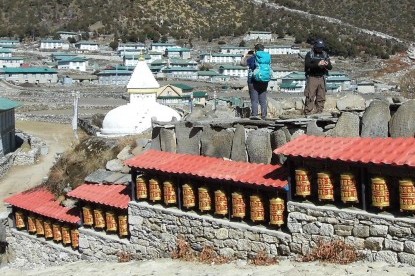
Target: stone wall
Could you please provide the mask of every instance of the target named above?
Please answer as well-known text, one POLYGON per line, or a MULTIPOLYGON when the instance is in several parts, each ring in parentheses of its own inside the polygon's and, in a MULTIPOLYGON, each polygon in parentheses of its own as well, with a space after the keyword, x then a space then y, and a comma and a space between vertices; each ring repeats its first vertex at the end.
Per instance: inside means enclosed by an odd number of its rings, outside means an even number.
POLYGON ((9 170, 13 164, 14 160, 14 153, 10 153, 0 158, 0 178, 1 178, 6 175, 9 170))

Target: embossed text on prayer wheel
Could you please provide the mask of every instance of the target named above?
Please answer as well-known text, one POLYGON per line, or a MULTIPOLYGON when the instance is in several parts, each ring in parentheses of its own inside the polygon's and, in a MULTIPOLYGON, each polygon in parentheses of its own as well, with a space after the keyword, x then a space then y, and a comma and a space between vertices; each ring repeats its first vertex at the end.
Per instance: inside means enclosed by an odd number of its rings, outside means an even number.
POLYGON ((280 226, 284 224, 284 216, 285 204, 283 199, 279 198, 274 198, 270 199, 270 225, 276 225, 280 226))
POLYGON ((117 230, 117 222, 115 214, 111 211, 107 211, 106 214, 106 229, 107 231, 111 231, 116 232, 117 230))
POLYGON ((400 180, 399 183, 400 206, 400 210, 403 211, 414 211, 415 209, 415 187, 413 181, 408 179, 404 179, 406 180, 400 180))
POLYGON ((64 245, 68 245, 71 244, 70 228, 67 226, 62 226, 61 230, 62 232, 62 242, 64 245))
POLYGON ((60 242, 62 240, 61 225, 57 223, 55 223, 52 225, 53 235, 53 240, 56 242, 60 242))
POLYGON ((43 236, 44 234, 44 230, 43 219, 39 217, 38 218, 37 217, 35 221, 36 223, 36 234, 39 236, 43 236))
POLYGON ((52 224, 50 220, 45 220, 44 223, 44 235, 46 239, 50 239, 53 238, 53 233, 52 224))
POLYGON ((79 233, 78 229, 72 229, 70 230, 71 240, 71 245, 73 249, 75 249, 79 247, 79 233))
POLYGON ((250 200, 251 220, 254 222, 260 221, 264 221, 265 219, 265 214, 264 205, 261 197, 257 195, 252 195, 251 197, 250 195, 250 200))
POLYGON ((191 208, 195 207, 195 193, 193 188, 192 185, 188 184, 184 184, 182 187, 183 199, 183 207, 187 208, 191 208))
POLYGON ((94 223, 95 228, 97 228, 101 229, 105 228, 105 220, 103 212, 101 209, 94 209, 94 223))
POLYGON ((120 237, 124 237, 129 235, 128 226, 128 219, 127 215, 120 215, 118 216, 119 230, 119 235, 120 237))
POLYGON ((238 192, 234 192, 233 194, 232 192, 232 217, 236 218, 240 218, 243 219, 246 215, 246 205, 245 200, 242 194, 238 192))
POLYGON ((389 207, 390 205, 390 200, 389 189, 387 184, 384 178, 373 178, 371 179, 372 185, 371 184, 372 190, 372 206, 377 207, 382 210, 384 207, 389 207))
POLYGON ((311 187, 310 178, 308 173, 309 172, 303 169, 298 169, 296 170, 295 171, 295 175, 296 191, 296 195, 306 197, 311 195, 311 187))
POLYGON ((150 201, 154 202, 159 201, 162 199, 162 194, 160 184, 158 180, 153 178, 149 180, 149 192, 150 196, 149 197, 150 201))
POLYGON ((21 211, 16 211, 15 214, 15 220, 16 228, 19 229, 24 229, 26 227, 24 213, 21 211))
POLYGON ((224 191, 220 190, 216 190, 214 193, 215 203, 215 214, 220 215, 224 215, 228 214, 228 203, 226 195, 224 191))
POLYGON ((29 215, 28 218, 28 232, 32 234, 36 233, 37 232, 36 229, 36 219, 33 215, 29 215))
POLYGON ((345 203, 350 202, 358 202, 358 195, 357 184, 355 178, 353 174, 345 173, 340 175, 341 196, 341 200, 345 203))
POLYGON ((206 187, 200 187, 199 189, 198 187, 199 205, 199 210, 204 211, 210 211, 212 208, 211 203, 212 205, 211 197, 209 191, 206 187))
POLYGON ((85 206, 82 208, 83 214, 83 224, 86 226, 92 226, 94 222, 93 217, 93 212, 91 207, 89 206, 85 206))
POLYGON ((140 176, 136 178, 136 195, 137 199, 147 199, 148 195, 147 185, 147 181, 144 177, 140 176))
POLYGON ((174 184, 170 181, 164 181, 163 184, 163 191, 164 203, 167 205, 171 204, 175 204, 177 202, 176 189, 174 184))
POLYGON ((334 190, 332 181, 330 173, 322 172, 321 173, 317 173, 318 191, 318 196, 319 200, 330 200, 334 201, 334 190))

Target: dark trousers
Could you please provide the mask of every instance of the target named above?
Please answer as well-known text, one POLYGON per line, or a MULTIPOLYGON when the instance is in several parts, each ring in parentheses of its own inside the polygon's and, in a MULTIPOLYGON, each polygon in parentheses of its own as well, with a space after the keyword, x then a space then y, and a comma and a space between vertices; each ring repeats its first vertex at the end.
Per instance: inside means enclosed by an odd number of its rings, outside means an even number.
POLYGON ((261 116, 263 119, 266 118, 267 114, 267 92, 268 82, 257 82, 253 81, 248 83, 248 87, 250 96, 251 104, 251 116, 258 116, 258 104, 260 105, 261 109, 261 116))
POLYGON ((307 79, 306 88, 305 86, 304 94, 306 98, 305 101, 305 110, 304 110, 306 114, 312 112, 314 108, 316 108, 315 112, 322 112, 324 108, 326 91, 325 82, 325 81, 324 77, 319 77, 309 76, 307 79))

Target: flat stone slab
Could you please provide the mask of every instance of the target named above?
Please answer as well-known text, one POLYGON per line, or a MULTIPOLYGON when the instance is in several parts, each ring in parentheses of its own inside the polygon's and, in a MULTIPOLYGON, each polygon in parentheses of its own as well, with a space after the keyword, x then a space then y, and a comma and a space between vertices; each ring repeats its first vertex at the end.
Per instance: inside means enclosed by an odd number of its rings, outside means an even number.
POLYGON ((85 178, 85 182, 90 183, 103 183, 103 181, 114 173, 115 172, 108 171, 104 169, 98 169, 98 170, 92 173, 85 178))

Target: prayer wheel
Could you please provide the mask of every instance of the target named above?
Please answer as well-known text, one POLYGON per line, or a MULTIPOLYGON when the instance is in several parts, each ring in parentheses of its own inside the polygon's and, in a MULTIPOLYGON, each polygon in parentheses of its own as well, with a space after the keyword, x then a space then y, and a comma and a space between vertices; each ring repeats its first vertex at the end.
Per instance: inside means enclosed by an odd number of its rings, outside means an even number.
POLYGON ((330 200, 334 201, 334 191, 332 179, 330 174, 326 172, 320 172, 322 173, 317 173, 318 193, 318 198, 320 201, 323 200, 330 200))
POLYGON ((21 211, 16 211, 15 214, 15 224, 17 229, 24 229, 26 227, 24 213, 21 211))
POLYGON ((105 228, 105 221, 103 213, 104 212, 100 209, 94 209, 94 219, 95 225, 94 223, 95 228, 97 228, 101 229, 105 228))
POLYGON ((301 196, 306 197, 311 195, 311 187, 310 178, 308 173, 309 172, 303 169, 298 169, 296 170, 295 171, 296 193, 297 196, 301 196))
POLYGON ((32 234, 36 233, 37 232, 36 227, 36 222, 35 222, 36 220, 34 216, 33 215, 29 215, 28 218, 28 232, 32 234))
POLYGON ((44 223, 44 235, 46 239, 52 239, 53 237, 53 233, 52 224, 50 220, 45 220, 44 223))
POLYGON ((254 196, 250 196, 250 215, 251 219, 253 222, 264 221, 265 219, 265 214, 264 205, 262 200, 260 196, 256 195, 252 195, 254 196))
POLYGON ((106 230, 109 231, 116 232, 117 230, 117 223, 115 213, 111 211, 107 211, 106 214, 106 230))
POLYGON ((61 225, 57 223, 55 223, 52 225, 53 235, 53 240, 56 242, 60 242, 62 240, 61 225))
POLYGON ((389 207, 390 203, 389 192, 387 184, 384 178, 373 178, 371 179, 372 185, 372 206, 377 207, 382 210, 385 207, 389 207))
POLYGON ((129 231, 128 230, 128 219, 127 215, 120 215, 118 216, 119 232, 119 236, 122 237, 128 236, 129 231))
POLYGON ((82 208, 83 212, 83 225, 86 226, 92 226, 94 222, 93 220, 94 214, 93 216, 93 212, 90 206, 85 206, 82 208))
POLYGON ((160 184, 158 180, 156 179, 150 179, 149 182, 149 190, 150 198, 149 196, 150 201, 154 202, 159 201, 162 199, 162 194, 160 184))
POLYGON ((62 226, 61 231, 62 229, 62 241, 63 245, 67 245, 71 244, 70 228, 67 226, 62 226))
POLYGON ((147 199, 148 195, 147 182, 145 178, 140 176, 136 178, 136 198, 139 199, 147 199))
POLYGON ((217 190, 214 192, 215 204, 215 214, 220 215, 224 215, 228 214, 228 204, 226 194, 221 190, 217 190))
POLYGON ((171 181, 164 181, 163 184, 163 191, 164 203, 167 205, 171 204, 175 204, 177 201, 176 191, 175 186, 171 181))
POLYGON ((284 216, 285 204, 283 199, 279 198, 274 198, 270 199, 270 220, 269 224, 272 225, 276 225, 280 226, 284 224, 284 216))
POLYGON ((73 249, 77 249, 79 246, 79 233, 78 229, 71 229, 70 231, 71 241, 71 245, 73 249))
POLYGON ((43 236, 44 234, 44 228, 43 219, 38 217, 38 218, 35 219, 36 229, 36 234, 39 236, 43 236))
POLYGON ((404 180, 400 180, 399 183, 400 206, 400 211, 414 211, 415 209, 415 187, 413 181, 409 180, 410 179, 406 179, 404 180))
POLYGON ((199 188, 198 188, 199 206, 199 210, 202 211, 210 211, 212 207, 211 204, 211 197, 209 191, 206 187, 201 187, 199 188))
POLYGON ((232 192, 232 217, 236 218, 240 218, 242 219, 245 217, 246 213, 246 206, 244 198, 242 194, 238 192, 234 192, 233 194, 232 192))
POLYGON ((195 198, 195 194, 193 188, 190 184, 185 184, 182 186, 183 198, 183 207, 187 208, 191 208, 195 207, 195 202, 196 202, 195 198))
POLYGON ((358 197, 357 184, 355 178, 353 174, 345 173, 340 175, 341 197, 342 202, 346 203, 349 202, 358 202, 358 197))

